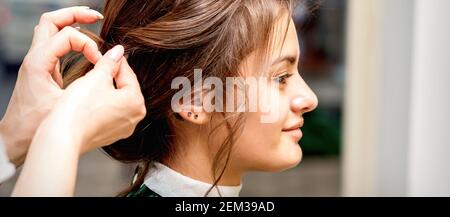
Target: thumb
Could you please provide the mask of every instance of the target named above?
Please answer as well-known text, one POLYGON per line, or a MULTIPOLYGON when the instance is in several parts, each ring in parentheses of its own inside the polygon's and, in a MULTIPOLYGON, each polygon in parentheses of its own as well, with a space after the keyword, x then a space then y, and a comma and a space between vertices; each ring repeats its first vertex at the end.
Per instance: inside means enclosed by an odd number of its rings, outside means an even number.
POLYGON ((118 72, 114 78, 115 81, 117 86, 117 89, 129 89, 140 93, 140 85, 139 83, 136 75, 128 63, 125 57, 120 64, 120 68, 118 72))
POLYGON ((117 45, 106 53, 105 54, 97 63, 94 68, 90 73, 102 73, 107 76, 111 78, 112 82, 112 78, 116 76, 116 75, 119 70, 120 63, 122 58, 123 58, 124 52, 124 47, 120 45, 117 45))

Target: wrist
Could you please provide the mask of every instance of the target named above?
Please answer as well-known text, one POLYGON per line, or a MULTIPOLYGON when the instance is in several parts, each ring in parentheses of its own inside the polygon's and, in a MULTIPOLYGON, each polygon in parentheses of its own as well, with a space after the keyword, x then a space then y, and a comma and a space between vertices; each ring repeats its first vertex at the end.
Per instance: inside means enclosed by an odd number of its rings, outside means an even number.
POLYGON ((22 145, 20 144, 20 140, 14 137, 14 133, 9 129, 8 125, 4 123, 3 119, 1 122, 0 120, 0 138, 4 144, 7 155, 11 163, 12 163, 17 167, 24 163, 22 162, 25 160, 26 150, 21 150, 22 145))
POLYGON ((78 155, 82 155, 83 136, 79 130, 80 127, 70 123, 72 122, 60 115, 54 114, 50 114, 42 123, 37 132, 36 135, 41 141, 39 145, 45 145, 58 144, 59 147, 48 147, 51 148, 58 148, 70 151, 78 155), (46 139, 40 139, 44 137, 46 139))
POLYGON ((0 186, 1 184, 1 183, 9 179, 15 172, 16 167, 12 164, 6 151, 6 147, 5 142, 4 144, 1 134, 0 137, 0 186))

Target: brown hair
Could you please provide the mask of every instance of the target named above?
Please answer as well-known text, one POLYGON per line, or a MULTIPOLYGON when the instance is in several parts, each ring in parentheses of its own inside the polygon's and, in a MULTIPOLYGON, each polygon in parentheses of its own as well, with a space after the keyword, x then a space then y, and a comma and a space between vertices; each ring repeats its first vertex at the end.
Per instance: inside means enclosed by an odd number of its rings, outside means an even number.
MULTIPOLYGON (((204 77, 216 76, 224 81, 226 77, 236 76, 241 62, 253 52, 269 46, 275 22, 280 15, 280 10, 285 9, 290 12, 293 5, 293 0, 106 0, 103 14, 105 18, 99 37, 90 34, 98 43, 102 54, 117 44, 124 45, 128 57, 128 61, 138 77, 146 103, 147 115, 139 124, 132 136, 104 148, 107 153, 115 159, 129 163, 139 163, 140 167, 136 181, 126 190, 119 194, 123 196, 139 188, 142 184, 152 162, 162 162, 170 158, 174 150, 176 114, 171 110, 171 98, 177 91, 171 89, 172 78, 182 76, 194 81, 193 69, 202 69, 204 77)), ((232 147, 239 135, 244 117, 241 113, 233 122, 228 120, 231 114, 219 113, 224 120, 222 124, 228 129, 228 135, 216 155, 212 171, 216 180, 206 195, 216 186, 226 170, 232 147)), ((90 70, 93 66, 84 59, 80 58, 73 64, 69 64, 64 75, 64 82, 66 86, 90 70)), ((212 128, 218 129, 219 125, 212 128)))

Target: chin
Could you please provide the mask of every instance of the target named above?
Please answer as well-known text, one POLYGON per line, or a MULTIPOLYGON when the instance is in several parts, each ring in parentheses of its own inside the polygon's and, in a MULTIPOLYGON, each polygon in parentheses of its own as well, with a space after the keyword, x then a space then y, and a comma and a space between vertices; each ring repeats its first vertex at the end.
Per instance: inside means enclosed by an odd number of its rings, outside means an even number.
POLYGON ((299 146, 294 150, 292 149, 288 152, 273 158, 272 157, 273 161, 271 162, 271 166, 267 167, 269 168, 269 172, 281 172, 295 167, 300 164, 300 163, 302 159, 302 152, 300 146, 299 146), (277 159, 276 161, 274 160, 277 159))

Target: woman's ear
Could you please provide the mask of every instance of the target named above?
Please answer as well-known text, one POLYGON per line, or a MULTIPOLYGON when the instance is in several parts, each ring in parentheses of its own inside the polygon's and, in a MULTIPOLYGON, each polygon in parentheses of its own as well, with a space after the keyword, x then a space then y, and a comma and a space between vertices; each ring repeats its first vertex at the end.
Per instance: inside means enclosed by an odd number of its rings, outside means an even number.
POLYGON ((190 122, 194 124, 202 125, 207 123, 210 121, 211 113, 208 113, 204 111, 197 112, 195 112, 200 110, 193 109, 191 110, 184 110, 178 113, 181 118, 186 121, 190 122))
POLYGON ((202 125, 207 123, 210 121, 212 113, 211 113, 203 107, 203 102, 205 94, 205 90, 201 89, 200 91, 195 91, 195 90, 191 93, 189 104, 185 104, 181 103, 181 107, 178 113, 177 113, 180 119, 180 117, 184 120, 194 124, 202 125))

